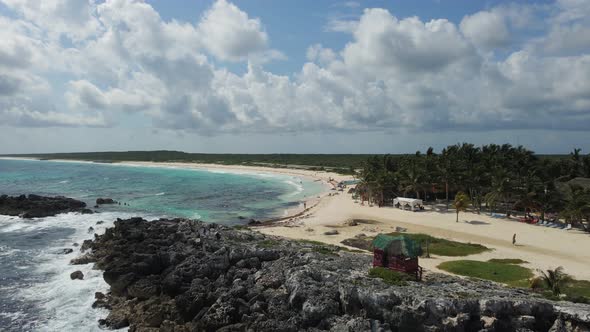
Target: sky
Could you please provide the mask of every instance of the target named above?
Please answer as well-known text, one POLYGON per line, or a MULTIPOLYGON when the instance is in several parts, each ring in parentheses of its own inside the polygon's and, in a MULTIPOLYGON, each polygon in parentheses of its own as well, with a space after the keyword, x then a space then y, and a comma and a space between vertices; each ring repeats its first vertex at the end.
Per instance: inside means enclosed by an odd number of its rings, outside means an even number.
POLYGON ((213 153, 408 153, 462 142, 523 145, 539 153, 568 153, 576 147, 590 153, 590 0, 522 1, 425 0, 421 1, 381 0, 362 1, 184 0, 0 0, 0 154, 21 153, 147 150, 163 149, 213 153))

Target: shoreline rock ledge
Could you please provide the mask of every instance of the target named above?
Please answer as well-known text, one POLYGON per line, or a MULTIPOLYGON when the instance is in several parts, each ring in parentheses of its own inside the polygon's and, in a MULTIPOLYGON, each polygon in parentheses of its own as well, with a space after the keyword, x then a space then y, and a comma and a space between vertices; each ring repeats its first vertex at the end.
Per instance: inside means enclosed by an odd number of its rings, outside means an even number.
POLYGON ((77 212, 87 214, 94 213, 86 207, 86 203, 74 199, 61 196, 52 197, 48 197, 31 194, 16 196, 0 195, 0 215, 18 216, 22 218, 38 218, 52 216, 63 213, 72 212, 77 212))
POLYGON ((424 282, 409 282, 404 286, 388 285, 381 280, 367 277, 372 258, 368 255, 328 249, 312 243, 283 240, 247 230, 238 230, 218 225, 182 219, 146 221, 138 217, 125 220, 118 219, 105 233, 85 242, 83 256, 78 262, 95 262, 95 267, 104 271, 104 278, 111 288, 107 294, 97 293, 93 307, 110 309, 108 316, 98 322, 104 327, 114 329, 129 326, 129 331, 163 331, 178 332, 201 331, 478 331, 588 331, 590 327, 590 305, 545 300, 522 290, 507 288, 491 282, 467 280, 440 274, 429 274, 424 282))

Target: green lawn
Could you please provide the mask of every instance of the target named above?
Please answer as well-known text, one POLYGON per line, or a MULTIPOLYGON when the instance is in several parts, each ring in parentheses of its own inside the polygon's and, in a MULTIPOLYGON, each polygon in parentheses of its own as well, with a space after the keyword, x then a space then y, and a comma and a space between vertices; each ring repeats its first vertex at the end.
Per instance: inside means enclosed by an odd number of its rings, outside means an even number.
POLYGON ((507 264, 522 264, 527 263, 529 262, 519 259, 491 259, 487 261, 489 262, 507 264))
POLYGON ((590 281, 586 280, 570 280, 563 289, 563 293, 571 297, 577 297, 582 296, 590 299, 590 281))
MULTIPOLYGON (((430 255, 447 256, 464 256, 481 253, 491 249, 479 244, 458 242, 430 236, 426 234, 398 233, 394 232, 387 235, 398 236, 402 235, 412 239, 421 243, 424 253, 426 253, 426 243, 429 242, 428 249, 430 255)), ((342 241, 343 244, 365 250, 372 251, 372 242, 375 237, 364 237, 360 238, 353 238, 342 241)))
POLYGON ((441 263, 438 267, 439 269, 460 275, 489 280, 508 284, 509 285, 521 287, 528 284, 528 279, 533 277, 533 273, 530 269, 516 265, 494 262, 487 262, 468 260, 458 260, 441 263))
POLYGON ((389 235, 397 236, 402 235, 410 238, 422 244, 423 251, 426 251, 426 243, 429 243, 428 250, 431 255, 448 256, 464 256, 478 254, 490 250, 490 249, 482 245, 478 244, 458 242, 430 236, 430 235, 418 233, 419 234, 403 233, 392 233, 389 235))

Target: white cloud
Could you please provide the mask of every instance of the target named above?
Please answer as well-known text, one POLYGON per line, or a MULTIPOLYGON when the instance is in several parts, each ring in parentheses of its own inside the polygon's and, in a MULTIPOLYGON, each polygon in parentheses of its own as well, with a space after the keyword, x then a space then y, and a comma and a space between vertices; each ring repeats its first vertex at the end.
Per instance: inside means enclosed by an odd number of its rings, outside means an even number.
POLYGON ((479 47, 487 51, 508 45, 510 41, 510 35, 505 17, 498 11, 481 11, 471 15, 465 16, 460 23, 460 27, 463 34, 479 47))
POLYGON ((268 37, 259 19, 252 19, 235 5, 224 0, 219 0, 206 12, 199 23, 198 28, 205 46, 211 53, 220 59, 234 61, 243 60, 254 54, 262 52, 267 48, 268 42, 268 37))
MULTIPOLYGON (((124 114, 138 118, 154 127, 207 134, 252 132, 261 133, 295 132, 416 130, 420 131, 485 130, 520 128, 586 129, 590 123, 590 59, 585 45, 587 24, 582 17, 561 7, 553 7, 551 23, 540 37, 516 42, 513 36, 526 20, 515 13, 531 13, 535 11, 509 6, 494 8, 465 17, 459 26, 445 18, 423 21, 417 17, 399 18, 384 9, 366 9, 359 19, 347 21, 340 30, 350 31, 350 40, 342 49, 328 48, 317 42, 306 49, 307 61, 294 76, 276 75, 262 67, 267 60, 285 57, 281 52, 269 48, 270 40, 259 19, 253 19, 230 2, 219 0, 195 24, 163 19, 150 4, 137 0, 107 0, 96 5, 91 1, 76 10, 91 13, 80 21, 64 19, 71 15, 55 13, 63 22, 53 28, 45 25, 46 14, 28 12, 36 2, 11 0, 11 7, 19 14, 16 18, 0 17, 0 116, 4 124, 15 126, 116 126, 124 114), (240 75, 213 64, 208 55, 227 61, 243 61, 248 64, 247 72, 240 75), (562 52, 567 46, 553 43, 555 36, 567 36, 572 45, 566 55, 562 52), (503 48, 505 56, 488 54, 509 44, 512 49, 503 48), (54 34, 74 38, 66 46, 54 34), (72 35, 69 29, 75 26, 89 29, 72 35)), ((61 7, 54 6, 41 12, 51 13, 61 7)))
POLYGON ((35 0, 1 0, 7 7, 11 8, 20 14, 26 19, 43 29, 52 39, 57 39, 62 35, 66 36, 75 41, 79 41, 96 34, 100 26, 94 15, 96 8, 94 0, 45 0, 41 1, 35 0))

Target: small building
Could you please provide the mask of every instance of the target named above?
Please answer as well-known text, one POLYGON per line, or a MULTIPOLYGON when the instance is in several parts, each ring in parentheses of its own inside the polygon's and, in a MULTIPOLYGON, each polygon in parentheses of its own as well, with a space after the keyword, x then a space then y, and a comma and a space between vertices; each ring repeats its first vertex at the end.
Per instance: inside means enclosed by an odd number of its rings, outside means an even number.
POLYGON ((420 267, 418 258, 422 253, 421 245, 415 241, 405 236, 392 236, 384 234, 380 234, 375 237, 372 244, 374 256, 373 263, 373 267, 384 267, 393 270, 410 274, 415 275, 417 281, 422 279, 422 267, 420 267))

